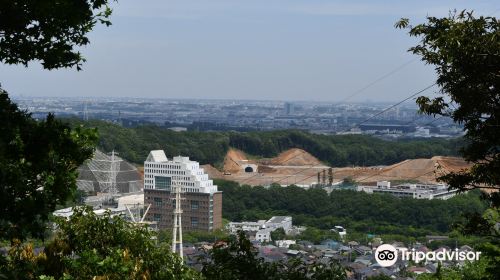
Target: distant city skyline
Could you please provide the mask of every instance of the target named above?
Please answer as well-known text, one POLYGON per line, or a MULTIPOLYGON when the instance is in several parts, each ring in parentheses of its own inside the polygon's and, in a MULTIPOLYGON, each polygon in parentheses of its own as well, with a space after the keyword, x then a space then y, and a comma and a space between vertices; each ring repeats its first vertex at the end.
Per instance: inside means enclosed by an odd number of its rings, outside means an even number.
MULTIPOLYGON (((87 61, 80 72, 73 69, 43 70, 38 63, 31 63, 29 67, 0 65, 0 83, 12 96, 123 97, 182 99, 224 99, 338 102, 350 97, 346 102, 388 102, 401 100, 434 82, 435 76, 433 68, 425 65, 406 50, 418 42, 416 38, 410 38, 405 30, 394 29, 394 24, 400 17, 408 17, 414 25, 425 21, 426 16, 446 17, 450 10, 474 9, 477 15, 500 16, 500 5, 494 1, 424 1, 414 2, 381 0, 371 1, 282 0, 219 0, 207 1, 195 0, 143 1, 121 0, 113 4, 112 27, 97 26, 89 35, 91 44, 81 50, 87 61)), ((424 94, 432 94, 435 87, 424 94)))

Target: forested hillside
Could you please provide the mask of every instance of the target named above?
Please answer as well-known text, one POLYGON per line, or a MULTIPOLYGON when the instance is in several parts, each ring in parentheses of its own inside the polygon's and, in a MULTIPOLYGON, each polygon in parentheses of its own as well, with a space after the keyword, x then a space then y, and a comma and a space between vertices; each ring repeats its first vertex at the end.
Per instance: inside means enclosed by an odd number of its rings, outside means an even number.
POLYGON ((295 224, 317 227, 323 229, 330 229, 337 225, 342 225, 352 231, 367 233, 386 234, 394 234, 406 236, 420 237, 430 234, 443 234, 452 230, 451 225, 463 218, 462 214, 475 212, 482 213, 487 207, 486 202, 480 199, 479 191, 456 196, 448 200, 422 200, 406 198, 401 199, 390 195, 372 194, 347 190, 333 191, 329 196, 323 189, 311 189, 307 190, 294 186, 285 187, 277 186, 272 186, 268 189, 260 187, 241 186, 237 183, 223 180, 214 181, 224 193, 223 217, 232 221, 236 221, 266 219, 274 215, 292 215, 295 224))
POLYGON ((126 128, 108 122, 92 120, 85 123, 77 119, 66 119, 73 126, 82 124, 89 127, 97 127, 100 136, 99 147, 105 151, 116 150, 124 159, 141 164, 151 149, 163 149, 169 157, 179 155, 189 156, 202 164, 220 165, 229 147, 234 147, 254 156, 261 157, 272 157, 290 148, 302 148, 329 165, 336 167, 352 165, 364 166, 392 164, 406 159, 419 158, 427 158, 437 155, 456 155, 462 141, 461 139, 422 139, 387 141, 370 136, 356 135, 335 135, 331 136, 311 134, 303 131, 289 130, 258 132, 198 132, 194 131, 176 132, 158 126, 141 126, 130 128, 126 128))

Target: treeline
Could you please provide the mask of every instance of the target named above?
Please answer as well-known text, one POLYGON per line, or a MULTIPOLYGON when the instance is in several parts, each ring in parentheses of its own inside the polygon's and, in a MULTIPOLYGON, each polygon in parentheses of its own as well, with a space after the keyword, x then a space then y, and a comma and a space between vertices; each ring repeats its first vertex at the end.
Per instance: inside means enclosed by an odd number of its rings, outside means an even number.
POLYGON ((66 119, 72 125, 83 125, 97 128, 100 136, 99 147, 108 152, 114 149, 125 159, 139 164, 143 162, 150 150, 157 149, 163 149, 169 157, 180 155, 185 155, 203 164, 220 165, 227 151, 230 147, 239 149, 250 155, 260 157, 272 157, 291 148, 302 148, 324 162, 335 167, 354 165, 363 166, 392 164, 406 159, 419 158, 427 158, 437 155, 456 155, 462 143, 462 139, 420 139, 388 141, 365 135, 318 135, 296 130, 286 130, 259 132, 199 132, 195 131, 175 132, 168 129, 156 126, 139 126, 131 128, 126 128, 108 122, 93 120, 86 122, 76 119, 66 119))
POLYGON ((442 234, 451 231, 451 225, 462 219, 462 214, 476 212, 482 213, 488 206, 481 200, 479 192, 470 192, 466 194, 456 196, 448 200, 420 200, 394 197, 389 195, 375 194, 345 190, 333 191, 329 196, 323 189, 312 189, 306 190, 297 186, 281 187, 276 185, 269 188, 259 187, 241 186, 235 182, 220 180, 216 180, 219 190, 223 191, 223 218, 234 221, 266 219, 273 215, 292 215, 295 224, 316 227, 322 229, 330 229, 337 225, 341 225, 353 232, 383 234, 393 234, 417 237, 421 237, 430 234, 442 234))

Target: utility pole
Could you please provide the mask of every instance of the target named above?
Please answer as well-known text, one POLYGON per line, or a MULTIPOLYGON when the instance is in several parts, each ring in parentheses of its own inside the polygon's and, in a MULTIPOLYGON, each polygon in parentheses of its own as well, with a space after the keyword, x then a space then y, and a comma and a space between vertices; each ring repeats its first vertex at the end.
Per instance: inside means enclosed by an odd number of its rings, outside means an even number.
POLYGON ((328 178, 329 186, 332 186, 333 182, 333 169, 330 167, 328 170, 328 178))

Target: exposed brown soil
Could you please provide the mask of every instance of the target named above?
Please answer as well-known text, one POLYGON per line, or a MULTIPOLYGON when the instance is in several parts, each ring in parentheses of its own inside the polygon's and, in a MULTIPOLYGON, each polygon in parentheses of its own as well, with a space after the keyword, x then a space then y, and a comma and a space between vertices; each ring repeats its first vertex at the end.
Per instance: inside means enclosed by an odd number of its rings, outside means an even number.
POLYGON ((237 173, 242 170, 240 165, 241 161, 247 161, 247 157, 246 156, 242 151, 235 149, 229 149, 224 159, 224 172, 235 173, 237 173))
POLYGON ((224 178, 223 173, 221 172, 217 169, 211 165, 210 164, 206 164, 201 166, 208 175, 210 179, 220 179, 224 178))
POLYGON ((315 165, 319 165, 322 163, 318 159, 302 149, 294 148, 283 152, 276 157, 269 160, 269 165, 277 165, 294 166, 315 165))
POLYGON ((367 183, 367 184, 379 181, 411 180, 430 183, 433 183, 437 181, 437 177, 450 173, 468 169, 470 165, 460 158, 452 157, 445 157, 437 156, 429 159, 418 159, 406 160, 399 163, 384 167, 350 168, 346 168, 336 169, 334 173, 341 176, 339 177, 349 176, 362 183, 367 183))
MULTIPOLYGON (((315 157, 303 150, 299 149, 291 149, 282 153, 275 158, 258 160, 249 160, 243 152, 233 149, 227 153, 224 163, 224 171, 232 174, 223 175, 214 173, 217 177, 221 176, 227 179, 237 181, 241 183, 253 185, 265 185, 275 182, 282 184, 309 184, 317 182, 317 173, 330 168, 324 165, 315 157), (241 170, 241 163, 253 163, 258 165, 259 174, 246 173, 241 170)), ((433 183, 437 181, 437 177, 452 172, 457 172, 471 167, 462 158, 437 156, 429 159, 415 159, 407 160, 388 166, 358 167, 352 167, 334 168, 334 182, 340 181, 347 177, 351 177, 362 184, 373 184, 378 181, 386 180, 391 181, 409 180, 427 183, 433 183)))

